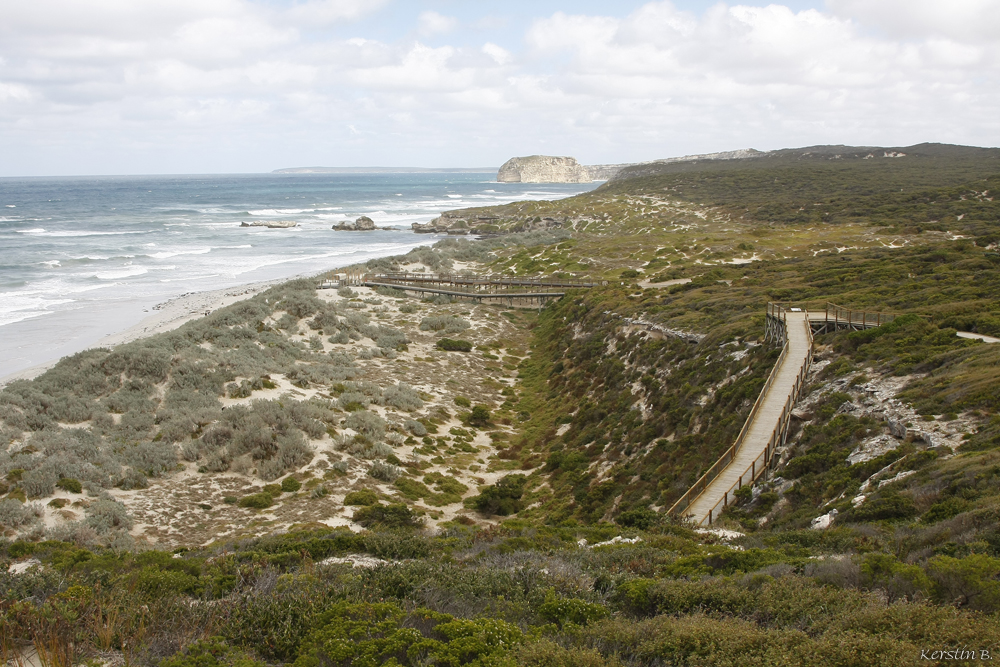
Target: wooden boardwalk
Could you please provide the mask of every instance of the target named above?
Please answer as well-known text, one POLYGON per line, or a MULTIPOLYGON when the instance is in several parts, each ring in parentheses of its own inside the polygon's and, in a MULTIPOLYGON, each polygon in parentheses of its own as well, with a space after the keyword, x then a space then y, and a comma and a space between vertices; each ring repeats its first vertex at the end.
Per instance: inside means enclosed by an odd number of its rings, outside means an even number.
POLYGON ((728 505, 736 499, 735 492, 745 485, 751 485, 767 471, 776 448, 782 445, 787 435, 791 411, 797 401, 811 363, 813 334, 845 329, 858 330, 880 326, 893 321, 894 315, 848 309, 829 303, 812 310, 771 302, 767 306, 765 340, 783 344, 782 351, 735 442, 668 511, 669 515, 687 517, 697 525, 711 525, 728 505))
POLYGON ((335 288, 343 286, 353 286, 381 287, 426 294, 437 294, 480 302, 487 301, 505 302, 512 307, 516 301, 522 304, 526 302, 543 306, 550 300, 560 298, 565 295, 565 291, 555 291, 550 288, 578 289, 606 285, 608 281, 574 278, 530 277, 495 275, 484 276, 455 274, 384 273, 374 274, 355 271, 347 274, 338 274, 337 279, 324 282, 319 288, 335 288))
POLYGON ((774 448, 781 444, 791 409, 794 405, 810 362, 812 342, 807 312, 787 312, 786 316, 787 336, 787 347, 772 372, 769 387, 762 393, 755 410, 744 429, 745 434, 733 457, 704 488, 683 513, 699 525, 711 523, 727 505, 735 499, 735 491, 745 484, 750 483, 765 471, 774 448))

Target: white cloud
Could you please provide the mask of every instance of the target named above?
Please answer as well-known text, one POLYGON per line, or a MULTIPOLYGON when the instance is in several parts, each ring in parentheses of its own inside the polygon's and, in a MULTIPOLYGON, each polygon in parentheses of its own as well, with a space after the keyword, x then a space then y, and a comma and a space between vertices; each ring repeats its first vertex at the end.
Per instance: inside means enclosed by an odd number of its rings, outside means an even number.
POLYGON ((627 161, 748 146, 763 148, 821 143, 902 144, 933 140, 989 145, 1000 144, 1000 49, 995 2, 956 1, 955 17, 926 0, 830 0, 828 10, 793 11, 781 5, 715 5, 700 14, 682 11, 669 2, 649 2, 625 18, 555 12, 525 25, 522 43, 487 34, 481 47, 467 46, 454 18, 425 11, 399 32, 410 38, 396 42, 379 39, 356 21, 386 3, 367 0, 315 0, 288 5, 240 0, 39 0, 2 5, 0 18, 0 174, 25 173, 26 165, 41 172, 122 172, 130 164, 148 172, 264 169, 293 164, 489 164, 523 151, 575 154, 584 161, 627 161))
POLYGON ((445 16, 433 11, 425 11, 420 14, 418 18, 418 31, 421 35, 428 36, 443 34, 447 34, 457 28, 459 23, 457 19, 453 17, 445 16))
POLYGON ((996 0, 827 0, 827 6, 836 15, 857 20, 861 23, 876 27, 893 37, 916 38, 943 36, 960 41, 1000 41, 1000 15, 996 0))
POLYGON ((498 65, 504 65, 512 60, 512 54, 498 45, 488 42, 482 46, 482 52, 491 57, 498 65))
POLYGON ((295 4, 287 14, 287 18, 294 22, 309 27, 315 27, 348 20, 354 20, 375 12, 385 5, 388 0, 309 0, 295 4))

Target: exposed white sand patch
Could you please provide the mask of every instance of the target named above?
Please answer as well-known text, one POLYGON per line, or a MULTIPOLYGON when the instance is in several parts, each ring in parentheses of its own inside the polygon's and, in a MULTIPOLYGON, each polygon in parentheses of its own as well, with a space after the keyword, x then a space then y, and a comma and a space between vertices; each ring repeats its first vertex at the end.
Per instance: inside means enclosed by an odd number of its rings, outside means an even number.
POLYGON ((1000 343, 1000 338, 990 336, 976 333, 959 331, 955 333, 959 337, 967 339, 979 340, 989 344, 1000 343))

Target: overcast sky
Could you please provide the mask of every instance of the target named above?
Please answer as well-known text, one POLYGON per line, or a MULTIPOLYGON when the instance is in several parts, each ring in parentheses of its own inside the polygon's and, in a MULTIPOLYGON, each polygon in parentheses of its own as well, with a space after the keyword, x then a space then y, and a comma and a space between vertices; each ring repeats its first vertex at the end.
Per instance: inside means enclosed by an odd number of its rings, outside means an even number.
POLYGON ((671 156, 752 147, 760 150, 828 143, 900 146, 926 141, 992 146, 1000 145, 1000 0, 797 0, 773 5, 677 1, 505 0, 0 0, 0 176, 37 175, 256 172, 295 166, 497 166, 511 156, 537 153, 575 156, 584 163, 632 162, 671 156))

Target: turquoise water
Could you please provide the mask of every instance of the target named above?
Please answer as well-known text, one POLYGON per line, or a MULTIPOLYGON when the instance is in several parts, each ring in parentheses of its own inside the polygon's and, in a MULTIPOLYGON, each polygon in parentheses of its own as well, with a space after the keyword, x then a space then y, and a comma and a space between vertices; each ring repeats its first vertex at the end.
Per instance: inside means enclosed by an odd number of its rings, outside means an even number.
POLYGON ((227 288, 246 283, 311 274, 380 256, 396 254, 436 240, 433 236, 412 234, 410 223, 429 221, 445 210, 529 199, 556 199, 591 189, 591 184, 505 184, 493 182, 490 174, 435 173, 431 174, 289 174, 273 175, 109 177, 0 179, 0 377, 83 349, 102 337, 136 324, 153 305, 186 293, 227 288), (378 225, 395 227, 393 231, 354 233, 332 231, 333 224, 368 214, 378 225), (293 229, 240 228, 240 221, 293 220, 299 224, 293 229))

